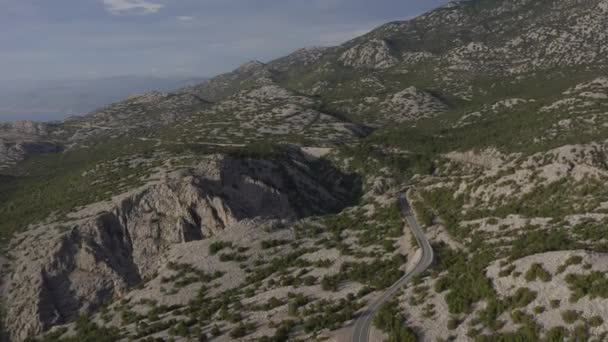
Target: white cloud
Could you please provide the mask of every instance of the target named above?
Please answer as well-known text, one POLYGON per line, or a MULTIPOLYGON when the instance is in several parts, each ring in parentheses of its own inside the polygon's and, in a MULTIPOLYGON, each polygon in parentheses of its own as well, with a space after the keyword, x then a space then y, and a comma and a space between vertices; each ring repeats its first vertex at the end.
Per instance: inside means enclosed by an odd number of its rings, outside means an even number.
POLYGON ((104 5, 109 12, 115 15, 127 14, 131 13, 142 14, 149 14, 156 13, 164 7, 164 4, 153 3, 146 0, 103 0, 104 5))
POLYGON ((191 16, 179 16, 176 18, 180 21, 191 21, 195 18, 191 16))

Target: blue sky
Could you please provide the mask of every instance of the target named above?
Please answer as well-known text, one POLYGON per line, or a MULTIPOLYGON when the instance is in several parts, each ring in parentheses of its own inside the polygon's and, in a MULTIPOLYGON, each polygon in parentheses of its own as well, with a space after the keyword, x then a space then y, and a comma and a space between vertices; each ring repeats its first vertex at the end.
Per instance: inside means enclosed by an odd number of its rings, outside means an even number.
POLYGON ((387 21, 406 19, 443 4, 445 0, 53 0, 0 0, 0 81, 15 80, 83 79, 123 75, 184 76, 191 75, 211 76, 231 69, 246 61, 254 59, 265 61, 284 55, 300 47, 338 44, 363 33, 387 21))

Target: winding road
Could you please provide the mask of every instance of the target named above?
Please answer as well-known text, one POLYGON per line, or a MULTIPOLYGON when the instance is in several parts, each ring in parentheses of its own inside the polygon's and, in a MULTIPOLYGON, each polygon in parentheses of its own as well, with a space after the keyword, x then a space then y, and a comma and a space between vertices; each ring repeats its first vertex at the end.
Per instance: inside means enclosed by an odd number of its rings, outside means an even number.
POLYGON ((399 192, 398 197, 399 205, 401 213, 406 220, 412 231, 422 251, 421 257, 414 269, 407 273, 400 279, 383 293, 370 307, 359 316, 355 322, 351 342, 368 342, 373 318, 376 313, 383 304, 387 302, 406 284, 415 276, 422 273, 432 264, 433 258, 433 251, 429 242, 414 216, 403 192, 399 192))

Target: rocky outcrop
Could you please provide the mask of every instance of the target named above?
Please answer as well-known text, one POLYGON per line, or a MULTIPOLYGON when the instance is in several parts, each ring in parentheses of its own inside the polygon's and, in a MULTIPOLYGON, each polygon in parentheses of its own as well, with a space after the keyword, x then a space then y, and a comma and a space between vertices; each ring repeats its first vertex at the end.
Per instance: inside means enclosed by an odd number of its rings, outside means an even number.
POLYGON ((214 142, 225 143, 232 143, 237 135, 243 142, 254 142, 258 140, 266 139, 270 136, 283 137, 305 136, 309 140, 314 141, 315 145, 322 146, 352 141, 366 134, 366 127, 352 123, 343 117, 324 112, 320 102, 316 98, 300 94, 287 89, 275 83, 271 83, 257 88, 241 91, 188 119, 177 124, 181 132, 191 132, 196 135, 210 127, 216 127, 210 135, 204 138, 206 142, 212 138, 214 142), (245 136, 242 132, 249 132, 245 136))
POLYGON ((308 66, 316 62, 322 58, 327 52, 332 50, 332 48, 322 47, 309 47, 300 49, 287 56, 273 61, 269 63, 269 67, 273 70, 283 72, 287 71, 293 67, 297 67, 308 66))
POLYGON ((214 102, 218 102, 240 91, 253 85, 259 85, 266 84, 271 78, 271 74, 264 64, 258 61, 251 61, 242 65, 238 68, 231 72, 217 76, 204 83, 197 86, 187 88, 185 91, 196 95, 208 101, 214 102))
POLYGON ((59 152, 61 149, 59 145, 51 141, 48 137, 50 126, 47 124, 28 121, 15 121, 17 122, 0 123, 0 170, 7 167, 14 165, 28 156, 36 154, 55 153, 59 152))
POLYGON ((418 119, 426 117, 430 117, 446 111, 450 108, 438 98, 430 93, 415 87, 409 87, 388 97, 385 101, 381 103, 381 108, 387 113, 392 113, 386 116, 397 122, 401 122, 418 119))
POLYGON ((0 123, 0 137, 17 136, 42 136, 47 134, 48 130, 48 124, 29 121, 16 121, 14 122, 0 123))
POLYGON ((12 271, 5 278, 4 300, 6 304, 5 324, 13 339, 19 341, 59 324, 70 322, 80 314, 93 312, 106 302, 119 298, 144 279, 153 277, 159 266, 160 259, 172 246, 209 237, 242 220, 254 218, 272 218, 291 219, 338 210, 351 203, 360 190, 360 182, 356 177, 344 175, 326 163, 315 160, 311 161, 301 154, 291 150, 269 160, 219 155, 207 157, 195 166, 167 174, 163 179, 149 184, 137 190, 114 198, 112 202, 95 204, 69 216, 71 221, 41 225, 17 236, 9 246, 12 271))
POLYGON ((28 141, 13 142, 0 139, 0 169, 14 165, 29 155, 37 154, 56 153, 61 150, 59 146, 50 142, 28 141))
POLYGON ((75 141, 82 140, 102 134, 111 135, 123 133, 141 128, 159 128, 189 116, 210 103, 195 95, 188 93, 171 93, 151 92, 145 94, 132 96, 123 101, 112 104, 95 111, 83 117, 66 120, 68 126, 77 130, 71 134, 70 140, 75 141))
POLYGON ((362 44, 354 46, 343 53, 339 59, 344 65, 359 68, 385 69, 393 66, 398 63, 398 59, 393 56, 390 45, 387 41, 379 39, 373 39, 362 44))

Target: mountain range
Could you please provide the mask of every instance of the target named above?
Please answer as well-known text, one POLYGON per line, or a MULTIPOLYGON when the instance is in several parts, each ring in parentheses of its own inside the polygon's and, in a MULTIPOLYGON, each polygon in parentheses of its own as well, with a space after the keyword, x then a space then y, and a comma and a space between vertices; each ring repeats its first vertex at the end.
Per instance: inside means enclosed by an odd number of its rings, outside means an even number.
POLYGON ((178 77, 167 78, 157 77, 127 76, 82 80, 15 81, 0 81, 0 121, 31 120, 40 122, 61 120, 73 115, 83 115, 109 103, 115 102, 131 95, 141 94, 152 91, 168 91, 200 83, 204 81, 203 77, 182 78, 178 77))
POLYGON ((416 239, 402 221, 396 195, 404 192, 435 253, 434 264, 381 306, 375 316, 370 340, 409 341, 603 341, 608 335, 608 249, 606 230, 608 214, 608 0, 475 0, 453 2, 410 20, 388 23, 365 35, 335 47, 303 49, 268 63, 253 61, 208 81, 168 92, 146 93, 104 106, 84 116, 51 123, 16 122, 0 125, 0 232, 3 248, 1 289, 5 340, 113 341, 118 340, 256 340, 263 341, 318 340, 351 341, 353 322, 418 262, 421 255, 416 239))

